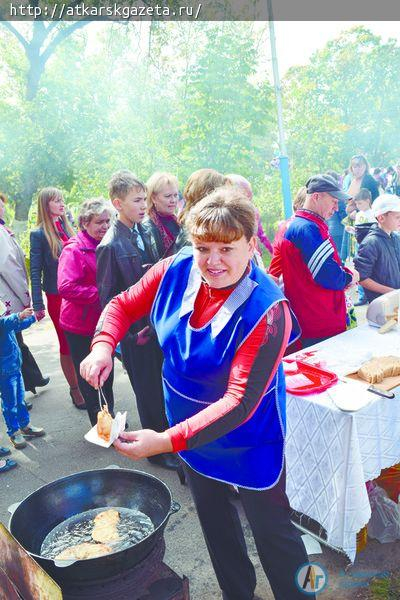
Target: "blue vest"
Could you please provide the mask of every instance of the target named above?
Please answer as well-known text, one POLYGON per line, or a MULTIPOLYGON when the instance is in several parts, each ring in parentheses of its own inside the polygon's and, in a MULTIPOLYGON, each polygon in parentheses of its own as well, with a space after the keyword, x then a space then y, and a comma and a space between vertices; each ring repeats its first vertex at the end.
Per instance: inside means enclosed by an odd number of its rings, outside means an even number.
MULTIPOLYGON (((218 400, 225 394, 232 362, 238 349, 251 333, 260 320, 275 303, 285 300, 280 290, 264 272, 253 265, 249 274, 244 277, 210 322, 199 328, 192 327, 189 322, 201 281, 201 274, 193 263, 192 248, 184 248, 177 256, 164 275, 153 303, 151 318, 164 354, 163 381, 167 417, 171 426, 187 419, 218 400)), ((180 452, 180 456, 197 472, 217 480, 253 489, 266 489, 274 486, 279 479, 283 467, 284 455, 284 439, 286 426, 285 405, 285 387, 283 370, 281 364, 254 413, 242 425, 213 441, 197 448, 180 452)))

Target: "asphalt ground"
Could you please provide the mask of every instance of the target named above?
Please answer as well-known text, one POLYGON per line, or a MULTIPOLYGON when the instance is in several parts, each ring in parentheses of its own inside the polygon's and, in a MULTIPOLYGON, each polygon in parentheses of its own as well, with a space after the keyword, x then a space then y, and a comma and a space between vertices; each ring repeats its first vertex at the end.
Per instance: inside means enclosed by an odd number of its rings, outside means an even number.
MULTIPOLYGON (((165 562, 180 575, 186 575, 189 579, 192 600, 217 600, 221 595, 211 565, 188 488, 181 485, 176 474, 159 468, 144 460, 133 462, 119 455, 112 449, 104 449, 89 443, 82 437, 91 428, 86 412, 74 408, 68 394, 68 389, 59 365, 57 339, 50 320, 47 318, 24 332, 24 337, 44 374, 50 375, 51 381, 47 387, 41 389, 35 397, 29 392, 26 397, 34 403, 30 418, 34 425, 43 426, 47 433, 45 437, 30 441, 26 449, 20 451, 12 450, 12 456, 19 464, 18 468, 0 475, 0 521, 7 525, 9 520, 8 507, 47 483, 72 473, 114 465, 146 471, 159 477, 170 487, 174 499, 182 505, 180 511, 171 517, 165 533, 166 547, 165 562)), ((400 542, 382 545, 370 540, 365 550, 358 555, 355 564, 349 568, 347 557, 324 547, 322 553, 309 557, 324 566, 329 576, 328 585, 318 598, 341 600, 369 598, 369 582, 373 577, 386 578, 390 572, 400 568, 400 542)), ((131 430, 140 427, 133 394, 127 376, 116 360, 115 383, 116 410, 128 410, 128 418, 131 430)), ((250 556, 256 568, 258 583, 256 593, 261 600, 269 600, 273 597, 257 556, 249 527, 238 503, 241 514, 250 556)), ((0 445, 10 446, 3 422, 0 418, 0 445)), ((362 322, 365 307, 358 311, 362 322)))

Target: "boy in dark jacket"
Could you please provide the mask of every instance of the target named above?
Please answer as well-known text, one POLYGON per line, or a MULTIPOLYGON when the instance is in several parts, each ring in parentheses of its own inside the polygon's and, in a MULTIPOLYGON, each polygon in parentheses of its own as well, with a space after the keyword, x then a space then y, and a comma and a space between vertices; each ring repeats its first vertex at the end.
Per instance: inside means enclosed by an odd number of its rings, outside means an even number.
POLYGON ((5 316, 6 310, 4 303, 0 301, 0 390, 2 409, 7 428, 7 432, 15 448, 20 449, 26 446, 25 437, 40 437, 46 434, 44 429, 30 425, 29 414, 24 400, 25 392, 21 370, 22 359, 15 333, 27 328, 36 320, 32 308, 26 308, 21 312, 5 316))
MULTIPOLYGON (((146 214, 146 187, 130 171, 125 170, 114 173, 109 185, 109 196, 118 214, 117 220, 113 223, 96 249, 97 272, 96 277, 100 300, 103 307, 116 295, 138 282, 149 267, 159 260, 155 242, 148 229, 143 226, 142 222, 146 214)), ((155 335, 152 335, 148 319, 140 319, 127 333, 121 343, 122 359, 136 397, 137 406, 142 427, 159 431, 163 431, 169 426, 165 414, 161 372, 163 360, 162 352, 155 335)), ((160 454, 148 460, 166 468, 176 469, 179 461, 171 454, 160 454)))
POLYGON ((369 232, 360 244, 357 254, 354 259, 354 264, 360 275, 360 284, 364 287, 368 301, 372 301, 379 296, 400 287, 400 199, 396 196, 388 194, 383 194, 376 199, 372 206, 377 223, 372 225, 369 232))

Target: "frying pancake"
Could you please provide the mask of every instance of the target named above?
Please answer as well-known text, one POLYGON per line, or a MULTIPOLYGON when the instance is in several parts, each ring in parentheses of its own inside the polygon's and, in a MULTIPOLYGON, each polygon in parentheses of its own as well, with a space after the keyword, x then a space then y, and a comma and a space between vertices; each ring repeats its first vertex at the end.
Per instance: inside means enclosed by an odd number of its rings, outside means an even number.
POLYGON ((117 527, 120 517, 119 513, 116 509, 111 509, 100 513, 95 517, 94 522, 95 524, 92 533, 92 537, 95 541, 103 543, 115 542, 119 540, 120 538, 117 527))
POLYGON ((107 443, 110 439, 111 431, 113 419, 108 410, 108 406, 106 404, 97 414, 97 432, 100 438, 104 439, 107 443))
POLYGON ((56 560, 67 560, 76 559, 81 560, 88 559, 108 554, 112 552, 112 548, 104 544, 97 544, 93 543, 83 542, 83 543, 67 548, 55 557, 56 560))
POLYGON ((118 511, 115 509, 110 509, 105 511, 104 511, 97 514, 94 520, 95 525, 99 525, 106 522, 109 523, 116 523, 120 520, 120 516, 118 511))

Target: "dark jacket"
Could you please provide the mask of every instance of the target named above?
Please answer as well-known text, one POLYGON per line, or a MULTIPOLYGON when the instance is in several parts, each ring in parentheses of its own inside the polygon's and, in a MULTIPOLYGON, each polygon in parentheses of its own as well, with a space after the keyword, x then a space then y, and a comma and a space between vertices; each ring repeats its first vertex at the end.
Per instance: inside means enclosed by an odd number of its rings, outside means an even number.
POLYGON ((58 294, 57 279, 58 259, 54 259, 49 244, 42 228, 38 227, 30 232, 30 272, 32 295, 32 303, 35 311, 41 310, 45 309, 42 296, 42 290, 50 294, 58 294))
POLYGON ((183 247, 192 245, 190 240, 189 240, 188 236, 184 227, 182 227, 174 243, 169 250, 165 257, 170 256, 171 256, 178 253, 183 247))
POLYGON ((344 227, 342 220, 347 216, 346 209, 346 205, 344 201, 338 201, 338 209, 327 221, 328 226, 330 234, 333 239, 338 250, 340 253, 342 242, 344 227))
MULTIPOLYGON (((145 246, 144 252, 139 249, 136 240, 136 234, 119 220, 116 220, 110 227, 106 234, 96 249, 96 257, 97 269, 96 278, 100 301, 103 308, 116 295, 138 282, 149 267, 158 261, 158 256, 156 244, 149 227, 139 223, 138 229, 145 246)), ((129 330, 134 333, 142 329, 149 321, 142 319, 134 324, 129 330)))
POLYGON ((365 188, 369 190, 371 194, 372 199, 372 203, 379 195, 379 186, 376 180, 374 179, 370 173, 366 172, 363 177, 361 183, 360 189, 365 188))
MULTIPOLYGON (((354 259, 354 264, 360 275, 360 281, 369 278, 381 284, 396 289, 400 289, 400 235, 397 233, 388 234, 379 228, 378 224, 373 224, 370 230, 361 243, 359 247, 358 252, 354 259)), ((381 294, 365 289, 367 299, 371 301, 381 295, 381 294)))
POLYGON ((181 231, 181 227, 178 222, 172 220, 168 221, 167 228, 168 226, 170 230, 175 239, 175 241, 171 245, 169 249, 165 249, 161 233, 155 222, 149 217, 142 225, 150 230, 151 234, 154 239, 156 245, 158 257, 159 260, 173 255, 177 251, 173 251, 177 239, 181 231))

